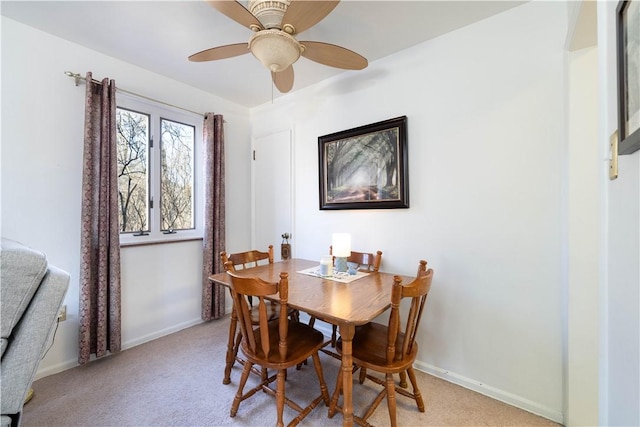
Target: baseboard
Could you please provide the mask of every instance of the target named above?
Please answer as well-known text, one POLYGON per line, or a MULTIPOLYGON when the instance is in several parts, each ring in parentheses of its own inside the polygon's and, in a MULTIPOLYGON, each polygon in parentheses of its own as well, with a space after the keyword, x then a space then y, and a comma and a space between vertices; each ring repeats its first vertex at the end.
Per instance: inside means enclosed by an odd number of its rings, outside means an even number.
POLYGON ((67 361, 48 367, 44 369, 38 369, 34 378, 34 381, 48 376, 53 375, 72 368, 78 366, 78 362, 76 357, 76 359, 67 361))
POLYGON ((200 317, 179 324, 173 325, 171 327, 156 331, 152 333, 126 342, 122 344, 122 350, 125 350, 165 336, 179 331, 198 324, 202 323, 203 321, 200 317))
MULTIPOLYGON (((125 350, 179 331, 203 322, 201 318, 196 318, 155 332, 126 342, 122 344, 122 350, 125 350)), ((33 381, 46 377, 78 366, 77 358, 75 359, 66 361, 37 371, 33 381)))
POLYGON ((426 363, 415 361, 414 368, 444 380, 482 394, 486 396, 543 417, 563 425, 564 419, 562 412, 557 411, 522 397, 488 385, 452 372, 447 370, 442 369, 426 363))

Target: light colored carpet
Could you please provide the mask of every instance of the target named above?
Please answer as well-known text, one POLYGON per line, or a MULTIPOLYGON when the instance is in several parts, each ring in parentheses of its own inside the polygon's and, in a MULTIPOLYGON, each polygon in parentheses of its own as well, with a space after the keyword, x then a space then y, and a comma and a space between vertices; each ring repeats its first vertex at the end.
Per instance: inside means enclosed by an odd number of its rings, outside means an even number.
MULTIPOLYGON (((222 385, 229 316, 221 320, 201 324, 91 363, 40 379, 33 384, 34 397, 24 408, 22 427, 45 426, 260 426, 275 425, 275 399, 264 393, 258 393, 242 403, 235 418, 229 418, 229 410, 236 391, 241 369, 236 363, 231 376, 232 384, 222 385)), ((556 423, 423 373, 417 372, 419 386, 426 405, 426 413, 420 413, 412 400, 402 396, 397 397, 399 426, 557 426, 556 423)), ((285 395, 304 405, 320 391, 311 362, 300 371, 289 370, 285 395)), ((342 426, 342 417, 339 413, 331 419, 327 418, 327 409, 321 402, 300 425, 305 426, 342 426)), ((361 386, 354 381, 354 409, 359 414, 374 397, 379 387, 370 381, 361 386)), ((331 392, 334 388, 339 361, 323 354, 322 359, 325 380, 331 392)), ((369 420, 372 424, 382 426, 390 424, 384 401, 369 420)), ((285 407, 285 424, 296 416, 295 412, 285 407)))

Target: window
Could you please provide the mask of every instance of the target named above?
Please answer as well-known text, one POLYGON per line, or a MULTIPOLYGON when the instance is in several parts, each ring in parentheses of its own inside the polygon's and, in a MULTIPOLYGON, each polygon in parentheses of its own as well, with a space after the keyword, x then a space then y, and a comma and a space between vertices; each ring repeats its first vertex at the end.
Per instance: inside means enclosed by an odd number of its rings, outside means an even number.
POLYGON ((118 182, 120 238, 122 244, 177 240, 202 237, 202 198, 198 191, 202 168, 196 167, 200 154, 203 117, 167 108, 154 103, 119 94, 116 116, 117 136, 118 182))
POLYGON ((193 199, 194 173, 195 126, 175 122, 165 119, 161 119, 161 186, 161 230, 165 233, 173 233, 177 230, 194 229, 193 199))
POLYGON ((149 129, 150 116, 145 114, 117 107, 116 117, 117 135, 117 147, 119 215, 120 232, 137 232, 141 233, 149 231, 149 223, 148 219, 149 209, 148 167, 149 129))

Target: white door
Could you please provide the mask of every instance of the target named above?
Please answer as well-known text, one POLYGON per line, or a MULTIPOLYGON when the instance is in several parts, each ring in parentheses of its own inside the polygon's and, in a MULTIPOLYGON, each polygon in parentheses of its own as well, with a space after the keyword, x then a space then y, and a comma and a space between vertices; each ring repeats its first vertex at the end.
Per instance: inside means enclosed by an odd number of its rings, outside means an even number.
POLYGON ((252 171, 253 183, 252 187, 253 195, 253 216, 252 247, 264 251, 270 244, 274 246, 275 261, 281 260, 280 252, 283 233, 292 233, 292 200, 291 131, 283 131, 277 133, 253 139, 253 154, 252 171))

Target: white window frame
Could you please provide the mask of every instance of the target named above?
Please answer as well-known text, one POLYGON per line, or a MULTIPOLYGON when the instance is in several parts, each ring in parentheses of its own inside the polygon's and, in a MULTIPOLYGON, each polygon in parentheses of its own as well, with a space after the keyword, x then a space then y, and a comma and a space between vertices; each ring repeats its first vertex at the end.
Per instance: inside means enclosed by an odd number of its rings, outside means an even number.
POLYGON ((203 169, 202 165, 203 153, 202 147, 203 123, 203 117, 199 115, 124 93, 118 93, 116 102, 117 107, 131 110, 150 115, 149 132, 154 144, 149 150, 148 156, 149 162, 148 170, 149 188, 149 197, 153 198, 154 203, 149 214, 149 233, 144 235, 136 235, 130 232, 120 233, 120 245, 125 246, 202 239, 204 234, 204 208, 203 169), (160 123, 161 119, 173 121, 195 127, 194 147, 194 229, 184 230, 178 230, 170 234, 164 234, 161 230, 161 212, 160 205, 161 201, 160 186, 160 152, 161 146, 160 123))

